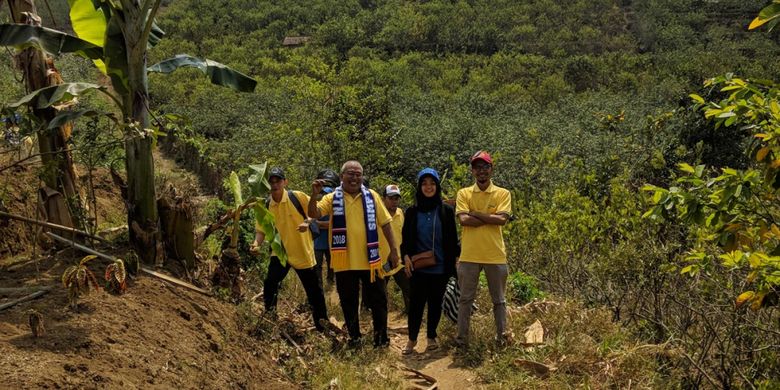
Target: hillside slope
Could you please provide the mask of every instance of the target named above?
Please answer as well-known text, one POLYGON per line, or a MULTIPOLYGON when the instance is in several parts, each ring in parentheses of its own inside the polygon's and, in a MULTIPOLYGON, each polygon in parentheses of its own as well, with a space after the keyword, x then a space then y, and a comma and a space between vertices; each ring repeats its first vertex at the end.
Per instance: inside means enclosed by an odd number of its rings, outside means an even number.
MULTIPOLYGON (((152 277, 136 277, 125 295, 115 296, 102 291, 82 297, 77 311, 67 309, 67 291, 60 286, 59 276, 73 257, 64 253, 44 260, 37 265, 28 264, 14 271, 0 271, 0 285, 5 287, 54 285, 53 290, 39 299, 17 305, 2 312, 0 325, 0 372, 5 373, 2 388, 28 388, 32 386, 43 388, 205 388, 289 389, 293 387, 281 377, 260 343, 239 330, 234 306, 178 287, 171 287, 152 277), (28 313, 31 308, 43 315, 46 331, 44 336, 34 339, 28 325, 28 313)), ((93 270, 102 268, 92 264, 93 270)), ((0 299, 3 303, 11 299, 0 299)))

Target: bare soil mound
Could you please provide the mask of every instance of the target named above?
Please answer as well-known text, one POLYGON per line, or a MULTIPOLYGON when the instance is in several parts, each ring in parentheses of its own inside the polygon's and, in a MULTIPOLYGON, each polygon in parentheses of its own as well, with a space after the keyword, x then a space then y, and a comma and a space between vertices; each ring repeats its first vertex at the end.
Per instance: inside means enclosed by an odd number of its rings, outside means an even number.
MULTIPOLYGON (((0 271, 0 285, 4 288, 27 286, 52 286, 52 290, 38 299, 22 303, 0 312, 0 370, 3 374, 3 388, 118 388, 240 388, 287 389, 296 387, 285 380, 266 355, 261 344, 238 328, 235 306, 179 287, 173 287, 156 278, 140 276, 133 279, 125 295, 115 296, 101 290, 82 297, 76 310, 67 309, 67 294, 59 279, 64 269, 75 261, 76 257, 64 253, 56 257, 50 257, 38 264, 30 263, 9 271, 7 266, 0 271), (44 319, 45 335, 35 338, 28 322, 31 309, 40 313, 44 319)), ((30 293, 0 293, 0 305, 30 293)), ((106 263, 91 262, 90 267, 99 279, 106 263)))

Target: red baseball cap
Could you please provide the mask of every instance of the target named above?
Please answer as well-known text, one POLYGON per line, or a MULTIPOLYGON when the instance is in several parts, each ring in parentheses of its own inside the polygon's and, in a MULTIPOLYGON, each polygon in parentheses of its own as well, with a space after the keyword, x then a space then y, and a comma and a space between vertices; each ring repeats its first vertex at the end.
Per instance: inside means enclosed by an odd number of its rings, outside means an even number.
POLYGON ((492 159, 489 153, 483 150, 481 150, 477 152, 470 158, 470 162, 472 165, 475 161, 480 160, 492 165, 492 159))

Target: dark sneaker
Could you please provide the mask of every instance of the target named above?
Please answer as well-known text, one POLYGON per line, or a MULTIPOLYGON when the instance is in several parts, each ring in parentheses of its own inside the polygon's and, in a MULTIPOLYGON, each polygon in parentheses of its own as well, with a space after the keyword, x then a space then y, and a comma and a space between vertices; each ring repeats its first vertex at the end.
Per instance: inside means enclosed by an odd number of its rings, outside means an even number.
POLYGON ((357 338, 355 339, 349 339, 347 343, 347 347, 351 349, 358 349, 362 347, 362 340, 361 338, 357 338))
POLYGON ((513 340, 514 338, 512 332, 505 332, 505 333, 496 337, 496 345, 500 348, 502 348, 510 346, 513 344, 513 340))
POLYGON ((387 335, 386 334, 382 336, 375 336, 374 341, 374 347, 376 348, 380 348, 389 347, 390 343, 390 341, 387 335))

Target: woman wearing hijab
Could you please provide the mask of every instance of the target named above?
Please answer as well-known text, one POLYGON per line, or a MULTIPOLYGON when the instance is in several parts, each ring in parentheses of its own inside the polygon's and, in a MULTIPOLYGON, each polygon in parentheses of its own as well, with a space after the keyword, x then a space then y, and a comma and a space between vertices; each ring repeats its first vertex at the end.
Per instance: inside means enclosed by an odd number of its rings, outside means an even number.
POLYGON ((448 279, 456 274, 456 261, 460 253, 454 208, 442 201, 440 177, 437 171, 431 168, 425 168, 417 174, 416 203, 407 210, 402 232, 401 252, 407 274, 410 278, 410 299, 408 319, 409 340, 402 353, 406 355, 414 352, 426 302, 428 306, 427 331, 427 351, 438 349, 437 336, 437 328, 441 317, 443 297, 448 279))

